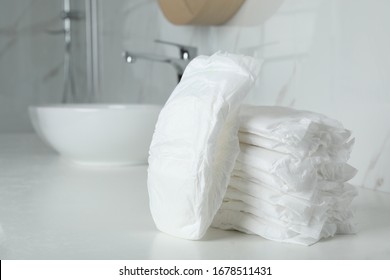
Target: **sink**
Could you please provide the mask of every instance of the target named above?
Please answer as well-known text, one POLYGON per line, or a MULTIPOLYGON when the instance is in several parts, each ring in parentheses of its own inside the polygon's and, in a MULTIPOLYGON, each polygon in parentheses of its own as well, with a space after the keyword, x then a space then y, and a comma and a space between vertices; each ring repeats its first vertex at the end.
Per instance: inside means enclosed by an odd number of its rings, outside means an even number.
POLYGON ((38 135, 64 158, 75 163, 93 165, 135 165, 147 163, 148 153, 154 130, 162 106, 154 105, 132 104, 121 105, 109 104, 64 104, 60 105, 33 106, 29 108, 30 117, 33 125, 38 135))

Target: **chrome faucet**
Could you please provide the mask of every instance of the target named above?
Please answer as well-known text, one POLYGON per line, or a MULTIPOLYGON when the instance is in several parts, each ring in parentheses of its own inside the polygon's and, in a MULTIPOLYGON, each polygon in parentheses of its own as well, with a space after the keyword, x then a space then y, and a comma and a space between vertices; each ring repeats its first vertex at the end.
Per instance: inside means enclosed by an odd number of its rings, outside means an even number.
POLYGON ((140 53, 128 51, 123 52, 123 55, 127 63, 135 63, 137 59, 141 59, 163 63, 167 63, 173 66, 177 74, 178 83, 180 81, 186 67, 192 59, 197 56, 197 48, 195 47, 187 46, 175 43, 159 40, 155 40, 155 42, 174 46, 178 47, 180 52, 180 58, 174 58, 161 55, 152 54, 146 53, 140 53))

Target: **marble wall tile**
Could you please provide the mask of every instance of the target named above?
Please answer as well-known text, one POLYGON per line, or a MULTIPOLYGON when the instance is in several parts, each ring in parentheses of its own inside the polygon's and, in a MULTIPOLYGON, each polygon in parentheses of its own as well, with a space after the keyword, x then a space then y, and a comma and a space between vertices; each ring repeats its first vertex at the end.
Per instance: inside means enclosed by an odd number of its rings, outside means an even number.
MULTIPOLYGON (((33 0, 25 1, 4 0, 0 1, 0 133, 33 131, 28 115, 28 106, 32 105, 54 103, 61 103, 64 84, 64 38, 63 34, 49 35, 47 31, 61 30, 63 26, 60 14, 63 8, 63 0, 33 0)), ((74 42, 72 48, 73 60, 77 63, 73 63, 73 70, 79 95, 84 95, 86 91, 85 33, 85 25, 83 21, 79 26, 75 24, 72 30, 74 42)), ((85 6, 84 1, 71 1, 81 9, 85 6)))
POLYGON ((28 117, 27 109, 29 105, 39 103, 43 101, 48 102, 58 100, 60 92, 59 85, 62 80, 62 55, 63 39, 47 35, 44 30, 51 29, 57 29, 61 27, 59 12, 61 7, 59 1, 42 0, 24 1, 3 0, 0 4, 0 132, 19 132, 32 130, 28 117))

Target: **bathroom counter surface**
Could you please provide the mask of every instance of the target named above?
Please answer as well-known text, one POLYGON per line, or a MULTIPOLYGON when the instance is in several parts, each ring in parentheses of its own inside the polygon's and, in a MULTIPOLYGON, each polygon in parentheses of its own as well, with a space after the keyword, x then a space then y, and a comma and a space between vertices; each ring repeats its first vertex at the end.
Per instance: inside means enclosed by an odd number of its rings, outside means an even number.
POLYGON ((189 241, 176 238, 160 232, 156 229, 149 211, 146 182, 147 166, 104 168, 80 166, 67 162, 59 157, 33 134, 14 135, 0 135, 0 224, 3 230, 0 234, 0 259, 390 259, 390 195, 383 193, 362 189, 355 203, 359 233, 355 235, 337 236, 332 239, 322 241, 310 247, 272 242, 259 237, 214 229, 210 229, 202 241, 189 241))

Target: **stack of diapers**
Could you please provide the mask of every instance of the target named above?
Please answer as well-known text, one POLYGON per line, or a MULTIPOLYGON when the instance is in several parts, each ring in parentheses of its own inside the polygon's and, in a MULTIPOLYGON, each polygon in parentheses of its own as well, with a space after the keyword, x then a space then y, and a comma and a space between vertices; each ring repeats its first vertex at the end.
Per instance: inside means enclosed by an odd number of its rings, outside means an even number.
POLYGON ((347 163, 353 143, 350 132, 337 122, 319 114, 278 107, 241 106, 242 101, 251 88, 260 70, 261 62, 250 57, 219 52, 211 56, 199 56, 188 65, 180 82, 173 92, 159 115, 149 152, 148 189, 151 214, 158 229, 173 236, 194 240, 201 239, 211 225, 220 229, 235 230, 258 235, 271 240, 309 245, 338 233, 353 233, 350 205, 356 193, 355 189, 347 183, 357 171, 347 163))
POLYGON ((351 137, 351 133, 338 122, 319 114, 282 107, 242 106, 240 116, 240 126, 238 135, 240 143, 240 151, 221 207, 214 218, 212 226, 227 230, 235 229, 250 234, 256 234, 271 240, 308 245, 336 234, 348 234, 354 232, 352 220, 351 203, 357 193, 354 187, 347 183, 356 173, 355 169, 347 163, 354 141, 351 137))

